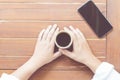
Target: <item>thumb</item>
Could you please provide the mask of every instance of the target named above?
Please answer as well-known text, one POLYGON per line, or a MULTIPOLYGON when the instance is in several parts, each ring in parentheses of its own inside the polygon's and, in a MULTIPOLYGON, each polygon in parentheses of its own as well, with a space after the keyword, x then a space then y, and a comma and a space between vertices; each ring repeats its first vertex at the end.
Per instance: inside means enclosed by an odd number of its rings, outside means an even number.
POLYGON ((59 51, 55 53, 54 54, 53 58, 55 59, 59 57, 60 55, 61 57, 61 52, 59 51))
POLYGON ((69 57, 70 57, 71 52, 70 52, 67 50, 59 49, 60 52, 65 55, 69 57))

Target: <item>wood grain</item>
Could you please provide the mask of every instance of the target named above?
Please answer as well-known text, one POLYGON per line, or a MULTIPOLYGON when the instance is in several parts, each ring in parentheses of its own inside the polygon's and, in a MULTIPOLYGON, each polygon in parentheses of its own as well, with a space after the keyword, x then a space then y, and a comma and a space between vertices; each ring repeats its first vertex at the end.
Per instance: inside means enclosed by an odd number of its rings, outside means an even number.
MULTIPOLYGON (((93 74, 88 68, 83 67, 80 71, 48 71, 40 70, 39 68, 39 70, 34 73, 36 74, 33 74, 29 80, 41 80, 39 79, 44 80, 61 80, 62 77, 62 80, 66 80, 70 78, 70 80, 79 80, 77 79, 82 80, 90 80, 92 78, 93 74), (81 78, 84 76, 86 78, 81 78), (61 78, 58 78, 59 77, 61 78)), ((5 72, 10 74, 15 70, 0 70, 0 72, 1 76, 3 72, 5 72)))
MULTIPOLYGON (((35 46, 37 39, 35 38, 21 38, 23 39, 18 38, 14 39, 13 37, 13 39, 7 38, 3 38, 5 39, 0 39, 0 56, 31 56, 33 54, 35 46)), ((104 56, 106 55, 105 51, 106 53, 106 47, 105 43, 106 45, 106 40, 88 40, 88 42, 93 51, 96 56, 104 56)))
MULTIPOLYGON (((70 25, 75 26, 73 27, 78 28, 82 31, 86 38, 95 56, 102 61, 106 61, 106 56, 110 61, 116 61, 116 59, 110 59, 110 56, 106 53, 106 49, 112 49, 108 47, 112 45, 110 44, 106 46, 107 42, 106 36, 103 38, 99 39, 80 15, 77 11, 78 8, 86 2, 86 0, 0 0, 0 64, 1 62, 0 69, 0 73, 1 75, 4 71, 5 72, 10 74, 11 73, 22 65, 31 57, 34 52, 34 50, 38 35, 41 30, 51 24, 58 24, 61 30, 66 26, 67 27, 70 25)), ((29 80, 79 80, 89 80, 92 78, 93 74, 91 70, 84 65, 80 63, 78 63, 63 55, 62 56, 52 62, 51 63, 44 66, 38 70, 33 74, 29 80)), ((107 1, 105 0, 93 0, 104 16, 106 17, 107 12, 106 5, 107 1)), ((115 66, 118 66, 118 62, 116 63, 117 65, 115 66)), ((114 55, 110 53, 111 56, 114 55)))
MULTIPOLYGON (((62 70, 65 71, 63 70, 67 71, 65 70, 70 71, 80 71, 82 67, 87 67, 85 65, 78 63, 75 61, 74 61, 63 55, 62 56, 55 60, 49 64, 48 64, 41 68, 43 70, 47 70, 52 71, 50 70, 54 71, 52 70, 60 71, 62 70)), ((7 69, 16 69, 23 65, 31 56, 5 56, 7 57, 3 56, 5 57, 0 57, 0 63, 3 65, 0 65, 0 69, 2 70, 7 69)), ((106 59, 106 57, 98 57, 101 61, 105 61, 106 59)))
MULTIPOLYGON (((0 19, 3 20, 43 20, 41 21, 48 20, 46 21, 51 20, 65 20, 63 21, 69 20, 67 21, 76 20, 83 20, 83 19, 80 15, 77 10, 78 10, 78 8, 82 5, 80 4, 56 4, 58 5, 54 4, 41 4, 43 5, 39 4, 40 5, 36 4, 38 5, 34 4, 36 5, 32 4, 26 4, 28 5, 20 4, 22 5, 17 5, 11 6, 13 7, 12 10, 10 6, 10 8, 6 9, 2 8, 1 10, 0 8, 0 19), (17 6, 19 7, 19 9, 13 9, 17 6), (32 7, 34 8, 29 8, 29 6, 32 7), (27 7, 28 8, 23 8, 23 7, 27 7), (23 5, 25 6, 22 6, 23 5)), ((98 7, 105 16, 106 14, 106 5, 104 4, 97 4, 98 7)))
MULTIPOLYGON (((75 3, 86 2, 86 0, 0 0, 1 3, 75 3)), ((106 0, 93 0, 94 2, 99 3, 106 3, 106 0)))
POLYGON ((108 20, 112 23, 113 27, 113 31, 107 36, 107 54, 108 52, 107 57, 108 62, 109 62, 115 65, 116 69, 120 71, 120 36, 119 38, 120 30, 120 21, 119 23, 120 19, 120 15, 119 17, 120 12, 120 8, 119 10, 120 4, 119 5, 120 1, 120 0, 112 1, 114 0, 109 0, 108 3, 108 8, 107 6, 108 10, 108 16, 107 14, 108 20), (111 14, 112 12, 112 16, 111 14))
MULTIPOLYGON (((50 9, 55 9, 56 11, 56 9, 60 10, 64 8, 63 7, 67 8, 68 9, 76 9, 78 6, 78 8, 84 4, 85 3, 78 3, 66 4, 68 3, 64 4, 66 3, 61 4, 57 3, 59 4, 55 3, 50 3, 52 4, 48 3, 44 4, 45 3, 35 3, 37 4, 33 3, 23 3, 25 4, 21 3, 1 3, 0 5, 0 9, 30 9, 28 8, 33 9, 43 9, 41 10, 49 8, 50 9)), ((106 3, 95 3, 102 12, 105 12, 102 10, 107 10, 102 7, 106 7, 106 3)))
POLYGON ((46 80, 61 80, 62 77, 62 80, 69 80, 67 79, 72 80, 79 80, 77 79, 82 80, 90 80, 92 78, 93 74, 88 68, 83 68, 79 71, 43 71, 39 70, 29 79, 32 80, 41 80, 39 79, 46 80))
MULTIPOLYGON (((63 27, 67 27, 71 25, 75 27, 75 28, 79 28, 83 33, 87 39, 98 39, 97 37, 85 21, 17 21, 11 22, 11 21, 9 22, 4 22, 0 23, 0 37, 3 38, 37 38, 38 35, 41 30, 45 28, 49 25, 58 24, 59 27, 62 31, 63 27)), ((106 39, 104 38, 106 37, 102 38, 102 39, 106 39)))

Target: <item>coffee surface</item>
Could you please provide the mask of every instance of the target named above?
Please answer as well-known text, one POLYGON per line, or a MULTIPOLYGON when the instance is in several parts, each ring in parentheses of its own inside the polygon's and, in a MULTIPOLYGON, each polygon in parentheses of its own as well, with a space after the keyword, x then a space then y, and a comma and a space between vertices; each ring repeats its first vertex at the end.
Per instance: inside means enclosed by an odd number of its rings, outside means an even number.
POLYGON ((58 33, 56 40, 57 44, 62 47, 64 47, 68 46, 71 41, 71 38, 69 34, 64 32, 59 34, 58 33))

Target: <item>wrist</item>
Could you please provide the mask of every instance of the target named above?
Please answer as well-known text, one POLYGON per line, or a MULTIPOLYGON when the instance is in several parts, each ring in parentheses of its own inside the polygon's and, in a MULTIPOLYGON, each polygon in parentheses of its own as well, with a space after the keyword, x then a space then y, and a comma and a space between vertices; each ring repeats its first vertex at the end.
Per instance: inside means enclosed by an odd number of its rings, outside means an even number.
POLYGON ((91 57, 84 62, 84 64, 90 68, 93 72, 94 74, 96 70, 98 68, 102 62, 94 56, 91 57))
POLYGON ((38 58, 32 57, 27 61, 30 62, 32 65, 32 67, 37 69, 43 66, 44 65, 46 64, 41 60, 36 59, 38 58))
POLYGON ((38 69, 43 66, 42 62, 41 64, 36 62, 36 60, 35 59, 31 57, 27 62, 15 71, 10 75, 12 75, 16 77, 21 80, 28 80, 29 77, 38 69))

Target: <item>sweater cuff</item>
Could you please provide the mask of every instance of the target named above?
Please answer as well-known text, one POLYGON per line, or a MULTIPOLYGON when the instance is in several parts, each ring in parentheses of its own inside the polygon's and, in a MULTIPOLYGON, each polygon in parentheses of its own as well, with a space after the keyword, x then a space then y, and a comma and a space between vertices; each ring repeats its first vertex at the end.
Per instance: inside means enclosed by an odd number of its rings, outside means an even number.
POLYGON ((92 80, 105 80, 110 74, 114 69, 114 66, 113 65, 106 62, 102 62, 100 66, 99 66, 95 72, 95 75, 94 75, 92 80))
POLYGON ((20 80, 15 77, 11 75, 9 75, 5 73, 3 73, 0 79, 1 80, 20 80))

